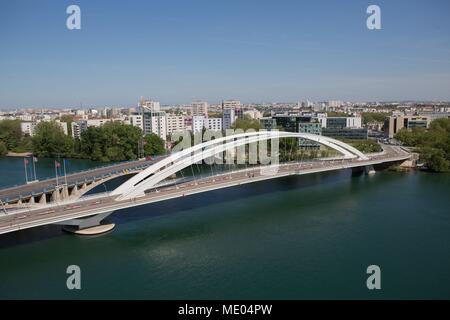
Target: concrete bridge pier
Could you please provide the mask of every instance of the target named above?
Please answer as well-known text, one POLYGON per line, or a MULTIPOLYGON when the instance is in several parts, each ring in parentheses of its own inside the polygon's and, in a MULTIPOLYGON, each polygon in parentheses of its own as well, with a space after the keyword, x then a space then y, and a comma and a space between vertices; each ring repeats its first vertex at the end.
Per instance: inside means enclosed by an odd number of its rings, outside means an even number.
POLYGON ((69 196, 77 196, 79 194, 78 190, 78 186, 76 185, 75 185, 72 190, 69 194, 69 196))
POLYGON ((79 235, 97 235, 105 233, 110 231, 115 228, 115 224, 105 223, 105 219, 114 212, 107 212, 88 217, 69 220, 57 224, 63 226, 63 230, 67 232, 73 233, 79 235))
POLYGON ((44 192, 40 197, 39 202, 38 200, 39 204, 43 204, 43 205, 47 204, 46 193, 44 192))
POLYGON ((61 192, 62 198, 63 199, 67 199, 69 196, 69 192, 67 184, 66 186, 65 184, 62 188, 62 194, 61 192))
POLYGON ((51 198, 51 202, 56 202, 60 200, 60 193, 59 188, 55 188, 55 189, 52 193, 51 198))
POLYGON ((368 165, 370 166, 366 166, 364 170, 366 175, 372 175, 376 173, 375 169, 374 169, 373 165, 368 165))

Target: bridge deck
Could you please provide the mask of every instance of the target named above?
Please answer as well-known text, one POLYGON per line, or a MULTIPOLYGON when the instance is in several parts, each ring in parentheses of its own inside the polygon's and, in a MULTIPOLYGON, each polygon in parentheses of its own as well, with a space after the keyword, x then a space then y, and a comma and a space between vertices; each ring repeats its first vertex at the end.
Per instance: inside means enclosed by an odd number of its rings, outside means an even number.
MULTIPOLYGON (((142 169, 147 167, 161 159, 162 158, 156 158, 153 160, 146 160, 126 162, 116 164, 109 166, 91 169, 86 171, 69 174, 67 176, 67 183, 69 187, 74 185, 101 179, 108 176, 118 173, 126 173, 123 171, 129 171, 142 169)), ((43 193, 48 193, 54 190, 56 186, 56 178, 52 178, 33 183, 2 189, 0 189, 0 200, 6 203, 33 195, 39 195, 43 193)), ((64 181, 64 177, 59 177, 59 181, 60 183, 64 181)))
POLYGON ((144 196, 130 200, 116 201, 114 197, 107 196, 83 199, 69 203, 52 204, 41 207, 18 211, 0 216, 0 234, 43 225, 62 222, 72 219, 139 206, 175 198, 182 197, 209 191, 292 175, 298 175, 330 171, 381 164, 388 162, 396 162, 410 159, 410 154, 396 149, 391 149, 387 153, 371 157, 368 161, 348 160, 320 161, 309 163, 290 163, 280 165, 277 172, 270 175, 262 174, 261 168, 254 168, 190 181, 174 186, 165 186, 152 190, 144 196))

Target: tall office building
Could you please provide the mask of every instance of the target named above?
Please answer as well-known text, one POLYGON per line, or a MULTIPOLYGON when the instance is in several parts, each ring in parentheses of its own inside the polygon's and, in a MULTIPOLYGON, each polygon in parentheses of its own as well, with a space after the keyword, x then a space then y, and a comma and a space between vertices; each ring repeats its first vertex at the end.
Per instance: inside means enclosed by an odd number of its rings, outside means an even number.
POLYGON ((139 106, 141 107, 141 110, 145 110, 154 112, 158 112, 161 110, 160 105, 160 103, 156 101, 148 100, 141 99, 139 106))
POLYGON ((242 115, 243 118, 242 106, 241 102, 237 100, 224 100, 222 103, 222 129, 225 130, 230 129, 233 124, 235 121, 238 115, 242 115))
POLYGON ((79 120, 71 123, 71 127, 72 137, 75 139, 80 139, 83 132, 87 130, 88 126, 88 124, 87 120, 79 120))
POLYGON ((431 118, 427 116, 415 115, 410 116, 391 116, 385 120, 384 128, 385 130, 385 136, 389 138, 393 138, 398 132, 404 128, 407 129, 412 129, 418 127, 424 128, 428 128, 431 122, 431 118))
POLYGON ((157 112, 149 111, 144 109, 143 116, 143 125, 144 135, 149 135, 153 133, 158 136, 166 142, 167 136, 167 128, 166 113, 161 111, 157 112))
POLYGON ((236 119, 235 113, 235 109, 228 108, 230 109, 225 109, 223 110, 222 123, 222 129, 225 130, 230 129, 231 127, 234 123, 236 119))
POLYGON ((193 133, 203 132, 202 131, 205 125, 205 117, 202 115, 198 116, 193 116, 192 119, 192 129, 193 133))
POLYGON ((222 131, 222 119, 218 118, 207 118, 205 119, 205 123, 204 125, 207 130, 216 131, 222 131))
POLYGON ((322 130, 322 135, 333 138, 338 139, 360 140, 364 140, 368 139, 368 132, 367 128, 362 128, 362 117, 326 117, 326 126, 322 130))
POLYGON ((139 114, 132 114, 134 115, 130 115, 129 118, 130 124, 143 130, 143 116, 139 114))
POLYGON ((167 134, 170 135, 176 132, 184 131, 185 129, 185 116, 182 115, 168 114, 166 119, 167 125, 167 134))
POLYGON ((222 131, 222 119, 218 118, 207 118, 203 116, 194 116, 192 120, 192 124, 193 132, 196 133, 200 132, 204 129, 210 130, 213 131, 222 131))
POLYGON ((196 101, 192 102, 192 107, 191 112, 193 117, 197 116, 201 116, 208 117, 208 103, 203 101, 196 101))

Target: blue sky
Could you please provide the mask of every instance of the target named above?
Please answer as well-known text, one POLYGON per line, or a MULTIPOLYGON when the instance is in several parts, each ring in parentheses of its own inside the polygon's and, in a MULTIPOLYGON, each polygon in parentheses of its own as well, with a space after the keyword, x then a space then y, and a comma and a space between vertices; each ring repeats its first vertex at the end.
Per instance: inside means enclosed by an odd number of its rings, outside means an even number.
POLYGON ((194 99, 204 99, 213 103, 234 97, 245 102, 269 102, 336 99, 343 100, 450 100, 450 0, 399 0, 379 1, 350 0, 344 1, 326 0, 304 1, 270 0, 137 0, 121 1, 91 0, 86 1, 46 0, 0 0, 0 108, 26 107, 97 106, 109 105, 132 106, 143 96, 159 100, 162 104, 188 103, 194 99), (366 28, 366 9, 371 4, 380 5, 382 14, 382 30, 372 32, 366 28), (82 30, 69 31, 66 27, 66 7, 75 3, 81 7, 82 30))

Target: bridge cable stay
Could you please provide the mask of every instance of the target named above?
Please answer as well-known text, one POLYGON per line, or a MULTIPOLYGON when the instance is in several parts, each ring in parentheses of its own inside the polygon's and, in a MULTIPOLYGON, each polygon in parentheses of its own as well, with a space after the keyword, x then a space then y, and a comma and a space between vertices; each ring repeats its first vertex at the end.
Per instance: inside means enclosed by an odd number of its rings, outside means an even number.
POLYGON ((215 182, 213 169, 213 165, 210 165, 211 172, 212 182, 215 182))
POLYGON ((184 172, 183 174, 184 169, 183 169, 181 170, 180 171, 180 172, 182 176, 181 182, 182 180, 182 183, 185 179, 184 172))
POLYGON ((175 173, 175 187, 178 191, 179 188, 178 183, 177 181, 178 181, 177 177, 177 173, 175 173))
MULTIPOLYGON (((214 177, 215 177, 214 170, 215 167, 214 167, 216 163, 215 159, 215 155, 214 153, 211 157, 211 159, 212 163, 208 164, 210 165, 211 173, 212 182, 215 182, 216 181, 214 177)), ((206 165, 206 160, 205 163, 206 165)))
MULTIPOLYGON (((291 155, 293 154, 294 144, 291 144, 291 153, 290 158, 291 156, 291 161, 289 162, 295 161, 295 156, 291 155)), ((299 139, 298 141, 295 137, 294 139, 294 143, 298 143, 299 145, 299 139)))
POLYGON ((193 165, 189 166, 191 167, 191 171, 194 179, 194 184, 197 185, 198 185, 197 180, 195 176, 194 170, 193 169, 193 165))

